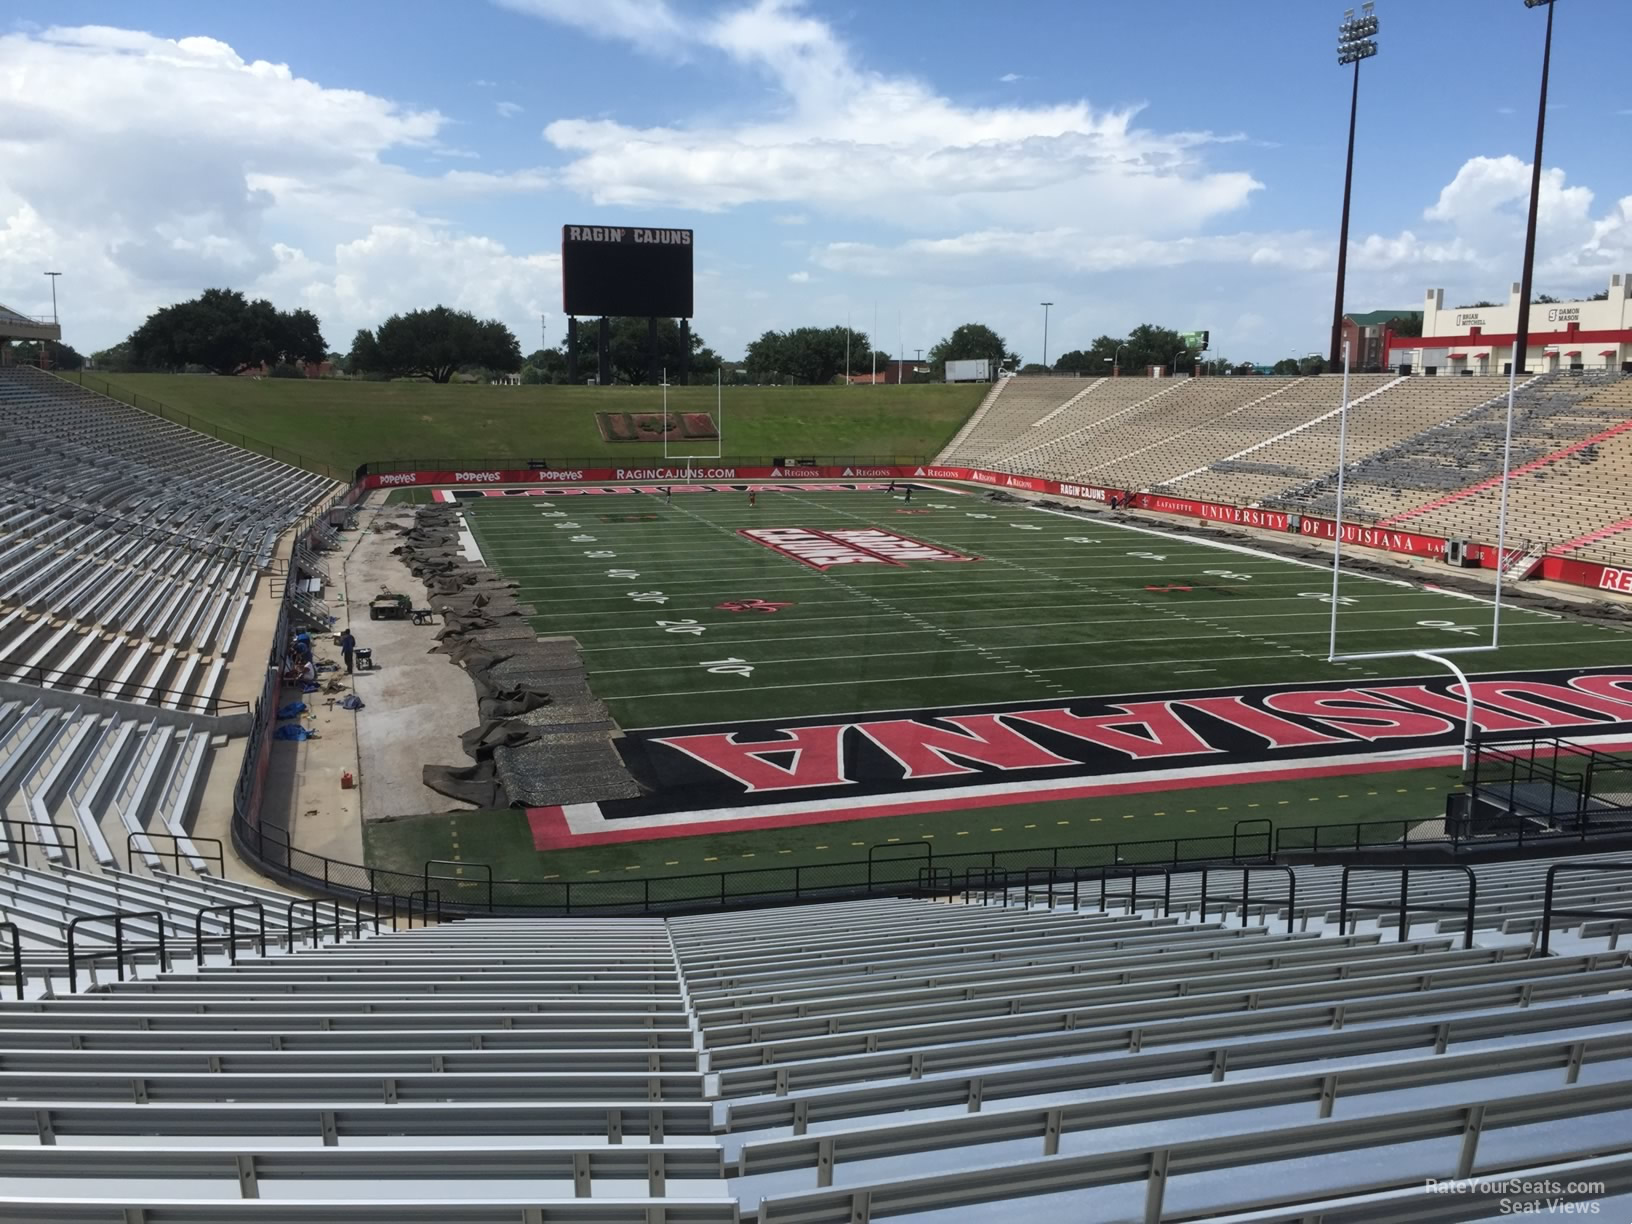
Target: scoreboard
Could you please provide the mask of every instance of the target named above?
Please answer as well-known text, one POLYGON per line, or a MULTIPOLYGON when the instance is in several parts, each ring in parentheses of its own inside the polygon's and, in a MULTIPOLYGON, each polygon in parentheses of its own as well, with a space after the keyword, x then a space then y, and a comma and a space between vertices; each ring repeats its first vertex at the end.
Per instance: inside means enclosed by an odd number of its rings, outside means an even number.
POLYGON ((693 317, 693 230, 624 226, 563 225, 562 240, 563 309, 567 315, 581 317, 614 316, 688 318, 693 317))

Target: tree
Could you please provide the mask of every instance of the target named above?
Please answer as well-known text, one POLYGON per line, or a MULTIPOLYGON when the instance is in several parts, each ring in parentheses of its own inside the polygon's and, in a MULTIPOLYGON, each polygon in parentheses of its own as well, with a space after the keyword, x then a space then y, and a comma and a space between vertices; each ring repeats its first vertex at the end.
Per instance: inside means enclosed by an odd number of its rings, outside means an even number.
POLYGON ((1296 358, 1283 358, 1275 363, 1271 372, 1276 375, 1295 375, 1299 373, 1299 364, 1296 358))
POLYGON ((1589 296, 1586 300, 1591 301, 1607 301, 1609 297, 1609 291, 1605 289, 1597 292, 1589 296))
POLYGON ((784 332, 768 331, 748 345, 745 364, 755 382, 792 382, 813 385, 829 384, 845 370, 845 359, 848 351, 851 374, 870 370, 872 358, 869 339, 866 334, 839 326, 825 328, 803 327, 784 332))
MULTIPOLYGON (((609 321, 609 355, 613 381, 635 384, 647 383, 649 370, 649 323, 646 317, 611 317, 609 321)), ((690 355, 682 355, 679 321, 660 317, 658 324, 658 366, 674 382, 683 369, 693 375, 713 373, 721 361, 697 333, 690 333, 690 355)), ((595 376, 598 368, 598 322, 577 328, 577 353, 579 376, 586 379, 595 376)), ((564 341, 560 348, 536 350, 527 362, 548 376, 541 381, 565 381, 567 347, 564 341)))
POLYGON ((1413 314, 1398 316, 1388 321, 1386 325, 1397 337, 1422 337, 1423 319, 1421 314, 1413 314))
POLYGON ((1298 365, 1298 373, 1308 377, 1325 373, 1327 366, 1326 357, 1312 354, 1303 358, 1298 365))
POLYGON ((10 346, 11 350, 7 357, 7 363, 34 365, 49 369, 78 370, 84 367, 85 359, 77 350, 59 341, 48 341, 36 342, 18 342, 10 346))
POLYGON ((1550 294, 1542 293, 1533 299, 1533 304, 1554 304, 1559 303, 1560 299, 1550 294))
POLYGON ((1456 306, 1454 309, 1459 310, 1467 310, 1489 308, 1493 308, 1497 305, 1495 302, 1487 300, 1481 300, 1456 306))
POLYGON ((496 371, 515 372, 522 367, 519 343, 513 333, 499 320, 478 320, 473 314, 441 306, 391 316, 373 333, 361 329, 354 340, 350 356, 353 369, 396 377, 424 378, 435 383, 446 383, 464 367, 477 366, 496 371))
POLYGON ((175 370, 193 364, 218 374, 231 374, 251 366, 321 361, 327 350, 316 316, 305 308, 281 313, 266 299, 248 301, 240 291, 209 288, 196 299, 168 306, 151 314, 127 341, 131 361, 138 367, 175 370))
POLYGON ((1018 367, 1018 355, 1011 353, 1005 340, 989 327, 980 323, 967 323, 958 327, 929 350, 928 357, 933 380, 944 380, 946 363, 950 360, 969 360, 988 359, 995 368, 1006 358, 1012 357, 1018 367))
POLYGON ((137 368, 132 356, 129 342, 125 341, 92 354, 91 362, 96 369, 111 372, 134 372, 137 368))

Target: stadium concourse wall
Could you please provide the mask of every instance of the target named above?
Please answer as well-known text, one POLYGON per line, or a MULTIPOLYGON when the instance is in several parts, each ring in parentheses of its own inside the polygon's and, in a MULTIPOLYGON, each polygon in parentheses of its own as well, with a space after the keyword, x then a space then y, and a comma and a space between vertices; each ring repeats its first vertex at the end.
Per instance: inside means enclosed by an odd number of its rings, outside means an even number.
MULTIPOLYGON (((368 465, 359 477, 357 489, 363 492, 384 488, 440 486, 538 486, 733 481, 933 478, 1104 504, 1114 497, 1129 508, 1296 535, 1313 540, 1334 540, 1338 531, 1334 519, 1021 475, 992 470, 897 461, 779 465, 741 465, 706 460, 693 466, 603 467, 531 467, 527 468, 370 470, 398 465, 368 465)), ((1357 523, 1344 523, 1342 542, 1416 558, 1443 559, 1448 538, 1357 523)), ((1544 555, 1534 576, 1586 588, 1632 594, 1632 571, 1563 556, 1544 555)), ((1473 540, 1466 551, 1476 568, 1495 569, 1500 563, 1497 546, 1473 540)), ((1507 549, 1509 563, 1523 555, 1523 549, 1507 549)))

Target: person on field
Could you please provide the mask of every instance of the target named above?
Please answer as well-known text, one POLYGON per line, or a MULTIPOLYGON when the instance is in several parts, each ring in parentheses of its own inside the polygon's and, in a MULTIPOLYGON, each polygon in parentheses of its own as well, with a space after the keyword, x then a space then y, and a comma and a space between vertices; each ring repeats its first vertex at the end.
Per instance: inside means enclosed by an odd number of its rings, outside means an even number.
POLYGON ((895 491, 895 483, 892 479, 889 484, 887 490, 887 495, 893 495, 895 491))
POLYGON ((356 640, 348 626, 342 633, 339 640, 339 644, 342 654, 347 674, 353 674, 354 668, 354 654, 356 647, 356 640))
POLYGON ((909 484, 905 486, 905 502, 910 503, 912 496, 913 487, 909 484))
POLYGON ((756 506, 757 502, 757 490, 750 488, 748 492, 748 503, 751 508, 756 506))

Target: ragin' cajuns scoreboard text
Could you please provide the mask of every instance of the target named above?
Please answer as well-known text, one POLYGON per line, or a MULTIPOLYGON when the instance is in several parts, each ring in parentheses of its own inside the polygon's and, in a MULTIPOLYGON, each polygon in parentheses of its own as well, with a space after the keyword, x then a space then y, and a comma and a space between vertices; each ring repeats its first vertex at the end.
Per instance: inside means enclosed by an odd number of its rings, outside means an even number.
POLYGON ((562 237, 563 308, 568 316, 587 318, 610 316, 689 319, 693 317, 693 230, 646 227, 564 225, 562 237))

